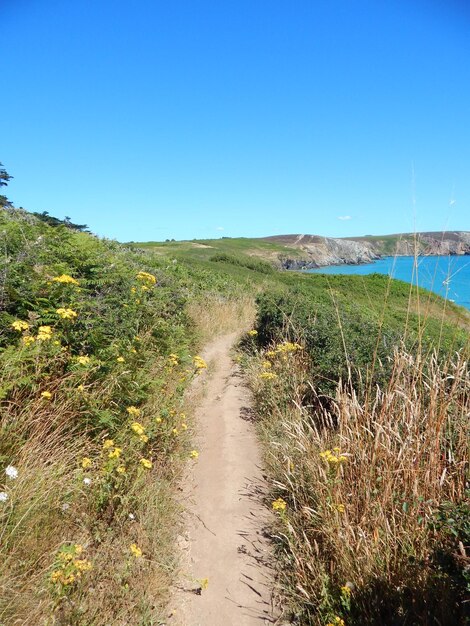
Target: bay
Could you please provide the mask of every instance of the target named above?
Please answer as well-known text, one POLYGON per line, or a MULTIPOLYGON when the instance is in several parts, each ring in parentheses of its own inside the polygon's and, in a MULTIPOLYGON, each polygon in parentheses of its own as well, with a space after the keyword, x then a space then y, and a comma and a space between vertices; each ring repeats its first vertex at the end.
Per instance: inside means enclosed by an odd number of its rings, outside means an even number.
POLYGON ((418 285, 432 291, 457 304, 470 309, 470 256, 432 256, 418 257, 416 272, 415 258, 411 256, 402 256, 398 257, 386 257, 371 263, 360 265, 348 265, 330 266, 308 270, 308 273, 363 275, 378 273, 387 275, 397 279, 418 285))

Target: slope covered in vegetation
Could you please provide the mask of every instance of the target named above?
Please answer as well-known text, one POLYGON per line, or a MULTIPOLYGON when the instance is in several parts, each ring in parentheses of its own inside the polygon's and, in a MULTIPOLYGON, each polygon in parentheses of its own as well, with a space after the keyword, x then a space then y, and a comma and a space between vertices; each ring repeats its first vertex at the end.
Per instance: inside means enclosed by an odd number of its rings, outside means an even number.
POLYGON ((458 605, 463 566, 455 560, 455 537, 466 545, 458 507, 463 506, 463 431, 468 399, 464 352, 468 336, 468 313, 434 295, 382 277, 331 277, 275 272, 270 264, 249 254, 244 241, 210 247, 165 244, 156 254, 152 247, 126 246, 100 239, 67 224, 6 206, 0 212, 2 251, 0 274, 0 589, 1 623, 98 625, 113 623, 154 624, 164 619, 169 586, 178 556, 174 543, 180 514, 175 498, 182 462, 192 462, 190 407, 185 392, 191 380, 205 368, 196 350, 216 333, 246 328, 258 313, 256 331, 246 336, 244 358, 257 399, 261 432, 280 524, 277 530, 288 609, 300 624, 325 624, 335 617, 357 625, 374 619, 373 591, 387 585, 407 591, 385 597, 391 622, 419 590, 436 591, 458 605), (453 585, 432 587, 433 576, 415 577, 418 566, 443 553, 452 571, 442 569, 453 585), (349 463, 334 465, 322 453, 338 447, 349 463), (429 477, 425 471, 432 434, 439 433, 429 477), (357 592, 337 591, 350 580, 357 592), (456 521, 449 527, 446 505, 456 521), (379 425, 388 438, 376 439, 379 425), (348 497, 358 503, 349 511, 348 497))

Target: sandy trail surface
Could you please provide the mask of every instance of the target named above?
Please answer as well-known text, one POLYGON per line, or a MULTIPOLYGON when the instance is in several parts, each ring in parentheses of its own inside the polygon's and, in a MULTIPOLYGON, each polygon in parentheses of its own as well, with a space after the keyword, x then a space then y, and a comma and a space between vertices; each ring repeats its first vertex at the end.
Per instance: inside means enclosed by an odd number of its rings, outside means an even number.
POLYGON ((272 580, 269 565, 269 548, 263 532, 269 514, 261 504, 260 498, 265 486, 260 468, 260 455, 253 423, 250 394, 241 377, 238 367, 231 358, 230 351, 237 337, 235 333, 216 339, 202 354, 209 366, 205 376, 203 397, 196 412, 197 435, 196 440, 200 456, 184 485, 184 494, 187 511, 186 534, 181 539, 183 563, 178 590, 173 598, 174 616, 171 622, 183 626, 259 626, 276 623, 272 603, 272 580), (209 582, 204 589, 204 579, 209 582))

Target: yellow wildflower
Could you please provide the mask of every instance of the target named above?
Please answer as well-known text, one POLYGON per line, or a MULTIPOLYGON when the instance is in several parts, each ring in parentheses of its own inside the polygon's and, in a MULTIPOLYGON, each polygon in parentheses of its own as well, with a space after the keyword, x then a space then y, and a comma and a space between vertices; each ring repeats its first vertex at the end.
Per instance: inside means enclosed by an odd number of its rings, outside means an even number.
POLYGON ((24 331, 29 329, 29 324, 26 322, 22 320, 15 320, 11 325, 12 328, 17 331, 20 332, 24 331))
POLYGON ((29 345, 35 342, 35 337, 34 337, 30 335, 25 335, 27 336, 23 336, 22 340, 25 345, 29 345))
POLYGON ((37 340, 42 341, 47 341, 51 339, 52 335, 52 328, 49 326, 40 326, 38 330, 37 340))
POLYGON ((62 570, 56 570, 52 572, 50 576, 50 580, 52 583, 56 583, 59 582, 62 576, 62 570))
POLYGON ((133 406, 131 406, 126 409, 129 415, 132 416, 136 417, 139 416, 141 411, 137 407, 133 406))
POLYGON ((342 595, 347 598, 349 598, 351 594, 351 588, 349 585, 345 585, 340 587, 341 595, 342 595))
POLYGON ((145 432, 145 428, 139 423, 138 422, 134 422, 131 424, 131 428, 135 434, 142 436, 145 432))
POLYGON ((130 550, 132 554, 135 558, 139 558, 142 557, 142 550, 137 546, 138 545, 134 543, 130 545, 130 550))
POLYGON ((273 372, 264 372, 259 375, 259 377, 260 379, 265 380, 273 380, 277 378, 277 374, 276 374, 273 372))
POLYGON ((121 363, 125 362, 125 361, 124 357, 120 356, 118 356, 116 360, 117 360, 117 362, 121 363))
POLYGON ((77 280, 70 276, 65 274, 61 274, 63 275, 55 277, 51 280, 54 282, 65 284, 70 284, 77 285, 79 284, 77 280))
POLYGON ((114 441, 111 439, 106 439, 103 444, 103 450, 106 450, 114 446, 114 441))
POLYGON ((330 622, 326 625, 329 626, 345 626, 345 623, 343 619, 337 616, 335 616, 333 620, 333 622, 330 622))
POLYGON ((271 350, 267 352, 266 353, 266 357, 269 358, 274 358, 276 356, 276 352, 272 350, 271 350))
POLYGON ((76 312, 69 308, 60 308, 56 310, 56 313, 63 319, 73 319, 77 317, 78 315, 76 312))
POLYGON ((119 465, 116 469, 116 471, 120 474, 125 474, 126 472, 126 467, 123 465, 119 465))
POLYGON ((142 271, 140 271, 136 276, 136 278, 144 283, 147 283, 151 285, 155 285, 156 283, 156 277, 153 275, 149 273, 142 271))
POLYGON ((186 431, 188 428, 187 424, 183 422, 182 424, 181 422, 181 429, 184 431, 186 431))
POLYGON ((278 511, 283 511, 287 508, 287 503, 280 497, 276 499, 276 500, 272 502, 272 506, 273 510, 278 511))
POLYGON ((83 469, 87 469, 91 467, 92 465, 92 461, 90 458, 86 457, 84 457, 81 462, 81 465, 83 469))
POLYGON ((150 460, 143 458, 141 459, 140 460, 140 464, 146 469, 151 469, 152 467, 152 463, 150 460))
POLYGON ((199 356, 195 356, 193 359, 193 363, 198 370, 207 368, 207 365, 205 361, 199 356))
POLYGON ((90 357, 86 355, 81 355, 83 356, 78 356, 76 359, 77 363, 81 365, 86 365, 90 363, 90 357))
MULTIPOLYGON (((343 454, 333 454, 331 450, 326 450, 320 453, 320 457, 331 466, 338 466, 342 463, 347 462, 347 457, 343 454)), ((336 448, 335 450, 340 450, 336 448)))
POLYGON ((297 351, 302 349, 303 348, 299 344, 286 341, 282 343, 277 346, 277 352, 282 354, 283 353, 288 353, 297 351))
POLYGON ((173 435, 178 436, 179 434, 179 432, 177 428, 173 428, 172 431, 173 435))
POLYGON ((248 330, 248 335, 254 337, 258 335, 258 331, 254 329, 249 331, 248 330))
POLYGON ((119 458, 122 452, 122 448, 118 447, 116 447, 111 451, 109 452, 108 457, 110 459, 115 459, 119 458))
POLYGON ((145 434, 143 434, 139 436, 140 441, 144 442, 142 443, 147 443, 149 439, 149 437, 145 434))
POLYGON ((193 459, 197 459, 199 455, 199 452, 196 450, 192 450, 190 453, 190 457, 193 459))
POLYGON ((83 559, 77 559, 73 561, 73 566, 74 564, 75 568, 81 572, 88 571, 92 569, 92 564, 89 560, 83 559))
POLYGON ((86 391, 85 390, 85 388, 83 384, 81 384, 77 386, 77 390, 80 392, 86 391))
POLYGON ((157 417, 155 420, 156 423, 159 424, 162 422, 162 418, 161 417, 157 417))
POLYGON ((174 366, 178 365, 179 361, 179 357, 175 354, 173 353, 168 356, 168 360, 170 361, 170 365, 174 366))
POLYGON ((44 391, 41 393, 41 397, 47 400, 51 399, 52 397, 52 393, 48 391, 44 391))
POLYGON ((262 363, 262 367, 265 369, 268 369, 272 368, 272 365, 270 361, 265 361, 262 363))
POLYGON ((343 504, 339 503, 341 504, 336 504, 336 506, 335 507, 338 512, 343 513, 345 512, 345 508, 344 504, 343 504))

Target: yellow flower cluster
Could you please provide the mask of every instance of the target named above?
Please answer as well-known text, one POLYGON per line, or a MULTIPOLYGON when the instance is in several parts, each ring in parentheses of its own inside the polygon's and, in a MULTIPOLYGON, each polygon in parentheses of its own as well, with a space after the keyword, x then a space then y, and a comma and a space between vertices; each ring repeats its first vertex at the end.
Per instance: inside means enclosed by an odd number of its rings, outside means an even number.
POLYGON ((193 359, 193 363, 195 367, 199 370, 207 368, 207 365, 203 358, 199 356, 195 356, 193 359))
POLYGON ((87 469, 91 467, 92 465, 92 461, 90 458, 86 457, 84 457, 81 462, 81 465, 83 469, 87 469))
POLYGON ((90 362, 90 357, 86 355, 82 355, 84 356, 78 356, 76 359, 77 363, 81 365, 88 365, 90 362))
POLYGON ((195 450, 192 450, 190 453, 190 457, 193 459, 197 459, 199 455, 199 452, 195 450))
POLYGON ((22 320, 15 320, 11 325, 11 327, 15 330, 19 332, 25 331, 29 329, 29 324, 26 322, 22 320))
POLYGON ((340 448, 336 447, 332 449, 334 451, 328 450, 323 451, 325 452, 320 453, 320 457, 331 466, 337 466, 347 461, 347 457, 343 454, 341 454, 340 448))
POLYGON ((177 355, 173 353, 171 354, 170 354, 168 358, 170 366, 173 367, 177 366, 179 363, 179 359, 177 355))
POLYGON ((351 595, 351 588, 349 585, 345 585, 340 588, 341 594, 343 596, 348 599, 351 595))
POLYGON ((135 558, 139 558, 142 557, 142 553, 143 555, 141 548, 138 547, 137 544, 134 543, 130 545, 130 551, 135 558))
POLYGON ((51 339, 52 337, 52 328, 49 326, 40 326, 38 330, 37 339, 39 341, 47 341, 51 339))
POLYGON ((27 336, 23 336, 22 340, 24 345, 29 345, 35 342, 35 337, 30 335, 25 335, 27 336))
POLYGON ((50 400, 52 397, 52 393, 48 391, 45 391, 41 392, 41 397, 46 400, 50 400))
POLYGON ((155 285, 156 283, 156 277, 153 275, 149 273, 142 271, 140 271, 136 276, 136 278, 144 283, 148 283, 150 285, 155 285))
POLYGON ((141 412, 138 408, 134 406, 131 406, 126 409, 128 414, 133 417, 137 417, 139 416, 141 412))
POLYGON ((116 459, 120 458, 122 452, 122 448, 118 447, 114 447, 108 454, 108 458, 111 459, 116 459))
POLYGON ((124 357, 120 356, 118 356, 116 360, 117 362, 121 363, 125 362, 125 361, 124 357))
POLYGON ((63 319, 74 319, 79 316, 78 315, 75 311, 69 308, 58 308, 57 310, 56 308, 56 313, 63 319))
POLYGON ((152 463, 150 460, 143 458, 141 459, 140 460, 140 464, 146 469, 151 469, 152 467, 152 463))
POLYGON ((103 450, 105 451, 113 447, 114 447, 114 441, 111 439, 106 439, 103 443, 103 450))
POLYGON ((265 361, 262 363, 262 367, 265 369, 269 369, 272 368, 272 363, 269 361, 265 361))
POLYGON ((133 422, 131 425, 131 428, 135 434, 140 435, 141 435, 145 433, 145 429, 141 424, 137 422, 133 422))
POLYGON ((279 498, 272 502, 272 506, 273 510, 278 511, 285 511, 287 504, 280 496, 279 498))
POLYGON ((92 569, 92 564, 89 560, 75 558, 82 553, 83 549, 81 545, 77 544, 62 548, 58 555, 58 562, 55 570, 51 573, 50 578, 51 583, 65 586, 72 585, 80 579, 84 573, 92 569))
POLYGON ((55 282, 63 284, 70 284, 77 285, 79 284, 77 280, 70 276, 70 275, 63 274, 61 275, 53 278, 52 281, 55 282))
POLYGON ((335 616, 333 620, 333 622, 330 622, 326 625, 329 626, 345 626, 345 623, 343 619, 337 616, 335 616))
POLYGON ((143 443, 147 443, 149 438, 148 437, 145 433, 145 428, 138 422, 134 422, 131 424, 131 428, 135 434, 139 436, 139 438, 143 443))
POLYGON ((283 342, 277 346, 276 352, 282 354, 293 352, 295 352, 302 349, 302 348, 303 347, 296 343, 287 342, 283 342))
POLYGON ((345 512, 345 508, 344 504, 340 503, 338 504, 336 504, 335 507, 338 512, 343 513, 345 512))
POLYGON ((254 329, 253 329, 249 331, 248 330, 248 335, 252 337, 254 337, 258 335, 258 331, 254 329))
POLYGON ((259 377, 260 379, 265 380, 273 380, 277 378, 277 374, 273 372, 264 372, 259 375, 259 377))

